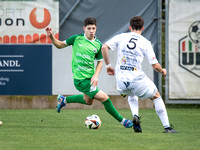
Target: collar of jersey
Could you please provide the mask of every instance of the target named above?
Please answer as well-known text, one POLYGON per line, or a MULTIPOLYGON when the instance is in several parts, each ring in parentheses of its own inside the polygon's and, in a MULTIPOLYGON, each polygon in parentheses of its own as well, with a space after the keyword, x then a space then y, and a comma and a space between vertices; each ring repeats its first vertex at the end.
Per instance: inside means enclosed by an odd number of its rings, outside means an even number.
POLYGON ((95 41, 96 37, 96 35, 94 39, 95 40, 89 40, 85 35, 84 33, 85 40, 86 38, 87 40, 92 42, 95 41))
POLYGON ((134 34, 138 36, 140 36, 142 35, 135 32, 131 32, 129 33, 134 34))

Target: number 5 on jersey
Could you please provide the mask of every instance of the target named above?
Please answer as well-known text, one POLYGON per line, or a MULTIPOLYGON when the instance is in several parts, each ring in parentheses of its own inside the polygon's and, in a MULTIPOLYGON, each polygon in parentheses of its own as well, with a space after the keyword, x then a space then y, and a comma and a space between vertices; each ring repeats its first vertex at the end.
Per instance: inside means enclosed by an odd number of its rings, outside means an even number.
POLYGON ((132 37, 129 41, 128 45, 127 43, 127 48, 132 50, 135 49, 136 45, 135 41, 137 41, 137 39, 133 38, 132 37))

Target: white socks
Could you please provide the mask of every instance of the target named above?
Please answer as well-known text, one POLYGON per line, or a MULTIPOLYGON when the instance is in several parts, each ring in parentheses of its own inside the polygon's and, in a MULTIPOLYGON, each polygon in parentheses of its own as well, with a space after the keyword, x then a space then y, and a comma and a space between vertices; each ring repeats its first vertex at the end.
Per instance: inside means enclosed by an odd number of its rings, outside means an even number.
POLYGON ((123 118, 123 120, 121 122, 122 126, 124 124, 125 118, 123 118))
POLYGON ((128 96, 128 102, 133 116, 136 115, 138 116, 139 114, 138 108, 139 110, 138 101, 138 97, 136 96, 128 96))
POLYGON ((162 123, 164 127, 165 128, 170 127, 167 113, 165 105, 161 97, 160 97, 158 98, 157 98, 153 100, 156 112, 162 123))
MULTIPOLYGON (((166 108, 164 103, 161 97, 160 97, 158 98, 157 98, 153 100, 155 108, 155 110, 162 123, 164 127, 165 128, 170 127, 168 117, 166 108)), ((136 96, 128 96, 128 102, 133 116, 135 115, 139 116, 139 110, 138 101, 138 97, 136 96)))

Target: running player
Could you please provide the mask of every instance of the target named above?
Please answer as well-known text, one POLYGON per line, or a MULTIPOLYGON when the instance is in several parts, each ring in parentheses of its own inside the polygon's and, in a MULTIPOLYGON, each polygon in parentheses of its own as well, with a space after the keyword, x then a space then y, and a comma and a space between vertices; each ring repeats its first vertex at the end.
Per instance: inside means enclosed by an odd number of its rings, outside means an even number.
POLYGON ((132 121, 124 118, 120 115, 113 105, 110 99, 107 94, 102 91, 97 87, 98 81, 98 77, 103 65, 103 59, 101 51, 102 44, 95 36, 96 30, 97 28, 96 23, 96 19, 91 17, 87 17, 84 22, 84 34, 80 34, 74 35, 64 41, 57 40, 52 33, 52 29, 49 27, 46 28, 47 35, 51 40, 54 45, 58 48, 63 48, 72 45, 73 49, 72 56, 72 69, 75 88, 84 94, 82 94, 65 97, 59 94, 57 98, 58 99, 57 110, 58 114, 63 106, 64 107, 68 103, 79 103, 88 105, 92 104, 94 99, 101 101, 104 106, 107 112, 120 122, 124 127, 129 128, 133 126, 132 121), (95 69, 94 59, 98 61, 95 69))
MULTIPOLYGON (((143 100, 149 98, 153 101, 157 115, 158 115, 164 127, 166 133, 177 133, 169 124, 168 117, 164 102, 163 102, 162 98, 155 85, 146 75, 142 70, 141 64, 145 56, 152 67, 156 71, 160 73, 165 77, 167 73, 166 69, 163 69, 157 60, 150 41, 149 41, 141 35, 144 28, 144 22, 143 17, 137 16, 130 19, 130 24, 129 28, 131 32, 119 34, 115 36, 109 40, 103 45, 102 50, 103 57, 106 65, 107 72, 110 76, 116 74, 117 90, 122 94, 128 95, 130 98, 136 96, 143 100), (118 49, 117 62, 115 69, 111 66, 109 59, 109 55, 108 50, 110 49, 114 50, 117 46, 118 49)), ((134 128, 135 132, 142 132, 139 118, 136 114, 133 118, 134 128)), ((130 108, 133 109, 135 108, 130 108)))

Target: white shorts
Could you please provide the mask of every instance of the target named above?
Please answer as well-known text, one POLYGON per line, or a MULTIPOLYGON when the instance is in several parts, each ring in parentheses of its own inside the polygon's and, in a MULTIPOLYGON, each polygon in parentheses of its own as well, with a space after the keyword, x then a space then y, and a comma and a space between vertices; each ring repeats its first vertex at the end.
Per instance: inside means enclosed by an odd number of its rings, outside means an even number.
POLYGON ((154 97, 158 90, 154 83, 146 76, 144 78, 137 80, 133 81, 135 82, 130 82, 119 80, 117 80, 117 90, 118 90, 120 94, 125 94, 129 96, 135 96, 135 95, 139 97, 139 98, 143 100, 154 97))

